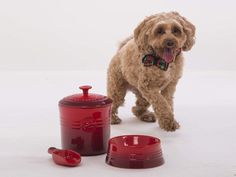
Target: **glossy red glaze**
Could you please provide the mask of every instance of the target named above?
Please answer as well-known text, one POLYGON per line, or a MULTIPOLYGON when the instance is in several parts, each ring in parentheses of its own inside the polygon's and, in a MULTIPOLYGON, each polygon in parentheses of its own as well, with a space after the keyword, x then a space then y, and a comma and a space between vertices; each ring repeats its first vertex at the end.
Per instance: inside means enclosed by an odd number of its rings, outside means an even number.
POLYGON ((71 95, 66 97, 61 100, 60 99, 59 105, 68 106, 76 106, 82 108, 90 108, 103 107, 111 104, 112 102, 112 100, 105 96, 97 94, 89 93, 88 91, 93 87, 89 86, 82 86, 78 87, 83 91, 83 93, 71 95))
POLYGON ((70 150, 61 150, 54 147, 51 147, 48 149, 48 153, 51 154, 52 154, 53 161, 57 164, 65 166, 69 166, 73 167, 79 165, 81 161, 81 159, 80 154, 74 151, 70 150))
POLYGON ((107 150, 108 142, 110 135, 110 127, 111 105, 112 101, 105 96, 95 94, 87 93, 91 86, 82 86, 83 94, 77 94, 70 96, 66 97, 59 102, 60 113, 61 127, 61 135, 62 145, 63 149, 70 149, 74 150, 78 152, 82 155, 96 155, 105 153, 107 150))
POLYGON ((106 163, 113 166, 117 167, 126 168, 149 168, 159 166, 163 164, 164 160, 162 154, 160 140, 157 138, 149 136, 141 135, 123 135, 125 136, 120 136, 112 138, 109 141, 109 145, 106 158, 106 163))

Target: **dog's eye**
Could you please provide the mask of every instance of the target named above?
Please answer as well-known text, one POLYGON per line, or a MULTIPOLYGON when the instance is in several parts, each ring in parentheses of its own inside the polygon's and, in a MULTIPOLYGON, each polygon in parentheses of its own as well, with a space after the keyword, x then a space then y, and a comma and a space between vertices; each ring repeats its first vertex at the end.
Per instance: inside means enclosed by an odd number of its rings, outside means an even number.
POLYGON ((161 35, 165 33, 165 32, 164 28, 158 28, 156 32, 157 34, 161 35))
POLYGON ((177 27, 175 27, 172 29, 172 33, 178 35, 182 34, 181 33, 181 30, 177 27))

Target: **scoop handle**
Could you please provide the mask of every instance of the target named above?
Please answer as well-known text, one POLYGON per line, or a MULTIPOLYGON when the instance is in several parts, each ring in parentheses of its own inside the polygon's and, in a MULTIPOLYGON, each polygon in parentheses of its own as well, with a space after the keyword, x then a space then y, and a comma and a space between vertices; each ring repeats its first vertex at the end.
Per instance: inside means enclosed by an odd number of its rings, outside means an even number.
POLYGON ((48 153, 51 154, 57 150, 58 150, 58 149, 54 147, 50 147, 49 149, 48 147, 48 153))

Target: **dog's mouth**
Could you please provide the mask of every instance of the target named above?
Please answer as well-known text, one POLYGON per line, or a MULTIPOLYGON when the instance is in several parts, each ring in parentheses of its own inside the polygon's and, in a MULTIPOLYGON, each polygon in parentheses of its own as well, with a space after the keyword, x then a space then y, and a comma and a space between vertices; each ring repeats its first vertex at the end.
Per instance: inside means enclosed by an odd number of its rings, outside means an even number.
POLYGON ((163 51, 162 58, 168 63, 169 63, 173 62, 176 56, 176 49, 172 48, 164 48, 163 51))
POLYGON ((165 48, 160 48, 156 50, 158 54, 166 63, 170 63, 174 61, 176 57, 181 51, 181 49, 177 48, 173 48, 163 47, 165 48))

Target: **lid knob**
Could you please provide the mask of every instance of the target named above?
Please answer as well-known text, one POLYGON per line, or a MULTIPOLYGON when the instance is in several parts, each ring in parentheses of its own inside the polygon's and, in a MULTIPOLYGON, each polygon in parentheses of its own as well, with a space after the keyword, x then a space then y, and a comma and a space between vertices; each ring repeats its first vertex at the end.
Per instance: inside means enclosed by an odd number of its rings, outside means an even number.
POLYGON ((79 88, 83 91, 83 95, 86 96, 88 95, 88 90, 92 88, 92 86, 86 85, 84 86, 80 86, 79 88))

